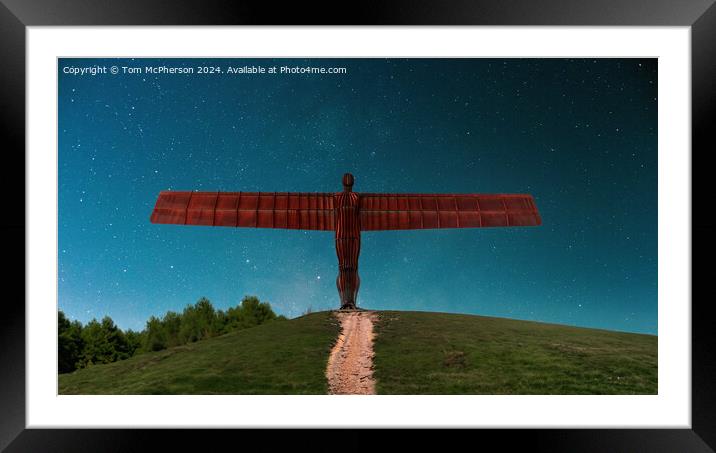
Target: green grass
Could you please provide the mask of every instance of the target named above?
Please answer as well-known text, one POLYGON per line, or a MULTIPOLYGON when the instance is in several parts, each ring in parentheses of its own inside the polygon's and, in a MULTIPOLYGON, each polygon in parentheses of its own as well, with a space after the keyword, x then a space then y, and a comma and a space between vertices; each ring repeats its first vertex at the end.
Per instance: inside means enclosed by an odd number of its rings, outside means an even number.
POLYGON ((379 311, 380 320, 376 326, 374 371, 378 394, 657 394, 657 336, 652 336, 479 316, 435 313, 379 311))
MULTIPOLYGON (((383 394, 657 394, 657 336, 651 336, 479 316, 436 313, 381 311, 376 328, 374 375, 377 381, 377 392, 383 394)), ((329 312, 319 312, 288 321, 275 322, 159 352, 143 354, 113 364, 99 365, 59 376, 59 394, 327 394, 325 370, 330 350, 339 333, 338 323, 329 312)))
POLYGON ((323 394, 327 393, 325 370, 329 353, 340 330, 338 323, 328 312, 319 312, 288 321, 278 321, 202 341, 157 352, 141 354, 126 360, 104 365, 98 365, 59 376, 59 394, 323 394))

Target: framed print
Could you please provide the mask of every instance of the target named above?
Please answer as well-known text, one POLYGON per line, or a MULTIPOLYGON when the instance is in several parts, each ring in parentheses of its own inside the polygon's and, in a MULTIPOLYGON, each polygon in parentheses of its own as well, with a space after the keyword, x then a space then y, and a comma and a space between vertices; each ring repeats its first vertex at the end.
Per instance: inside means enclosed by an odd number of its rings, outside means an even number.
MULTIPOLYGON (((13 451, 111 442, 119 448, 170 432, 115 428, 333 428, 331 435, 360 443, 375 428, 481 428, 480 434, 504 441, 503 428, 517 429, 513 444, 537 445, 546 451, 710 451, 714 444, 711 336, 703 298, 693 296, 692 238, 706 239, 693 256, 711 252, 712 223, 692 219, 709 191, 692 185, 694 157, 705 153, 713 102, 713 33, 716 11, 709 1, 670 5, 618 4, 493 8, 484 3, 458 3, 444 10, 425 2, 357 14, 363 26, 313 11, 267 10, 245 3, 235 6, 178 4, 167 16, 157 4, 117 11, 14 4, 8 1, 3 16, 5 132, 25 158, 24 209, 16 195, 7 196, 8 234, 25 234, 25 302, 11 305, 3 341, 4 446, 13 451)), ((176 431, 179 442, 201 442, 186 431, 176 431)), ((9 178, 5 193, 17 194, 22 184, 9 178)))

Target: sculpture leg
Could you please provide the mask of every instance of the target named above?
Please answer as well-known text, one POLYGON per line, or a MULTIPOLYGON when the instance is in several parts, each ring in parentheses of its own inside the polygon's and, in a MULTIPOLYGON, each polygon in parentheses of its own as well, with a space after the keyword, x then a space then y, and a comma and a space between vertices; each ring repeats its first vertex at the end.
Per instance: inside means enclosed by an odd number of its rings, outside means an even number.
POLYGON ((341 238, 336 240, 336 247, 339 264, 339 274, 336 282, 339 295, 341 302, 341 309, 355 309, 357 306, 357 295, 360 283, 357 266, 360 247, 360 237, 356 238, 341 238))
POLYGON ((341 309, 357 309, 357 295, 360 283, 360 279, 357 270, 353 269, 339 269, 339 274, 337 278, 337 287, 341 302, 341 309))

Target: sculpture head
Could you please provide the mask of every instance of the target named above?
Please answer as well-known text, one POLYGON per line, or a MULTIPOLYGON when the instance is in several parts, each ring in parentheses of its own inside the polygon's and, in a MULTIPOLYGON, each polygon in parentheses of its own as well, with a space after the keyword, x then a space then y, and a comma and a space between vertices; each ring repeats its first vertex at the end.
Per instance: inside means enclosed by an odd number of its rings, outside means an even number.
POLYGON ((352 187, 354 183, 354 179, 353 175, 349 173, 345 173, 343 176, 342 181, 344 187, 344 191, 348 192, 352 192, 352 187))

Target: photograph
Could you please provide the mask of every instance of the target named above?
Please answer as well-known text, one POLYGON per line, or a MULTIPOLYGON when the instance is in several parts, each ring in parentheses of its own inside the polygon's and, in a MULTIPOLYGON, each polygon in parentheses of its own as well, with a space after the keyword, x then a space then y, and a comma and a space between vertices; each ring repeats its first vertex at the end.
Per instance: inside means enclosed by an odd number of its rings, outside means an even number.
POLYGON ((57 395, 658 395, 659 251, 658 57, 553 57, 257 58, 161 57, 83 58, 57 57, 57 395))

